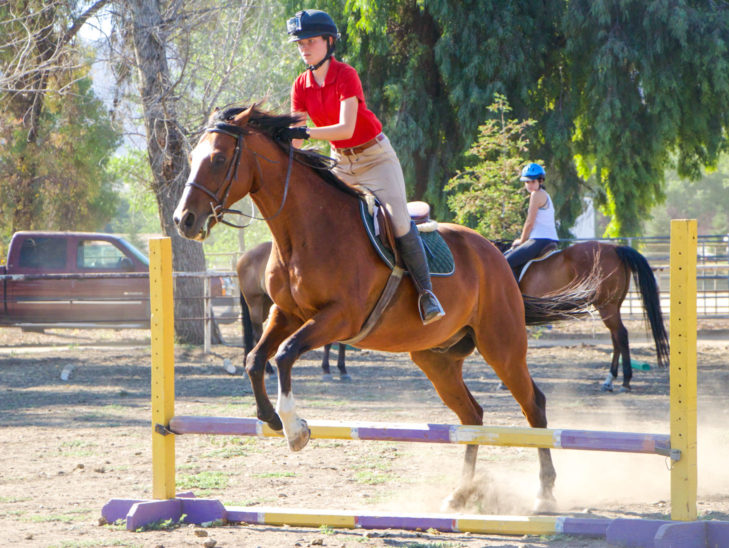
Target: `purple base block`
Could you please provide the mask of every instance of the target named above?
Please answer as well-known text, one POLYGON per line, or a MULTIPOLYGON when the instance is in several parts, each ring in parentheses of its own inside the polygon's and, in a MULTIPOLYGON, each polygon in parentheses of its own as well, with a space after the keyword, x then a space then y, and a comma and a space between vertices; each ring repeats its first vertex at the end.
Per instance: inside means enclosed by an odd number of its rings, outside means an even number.
POLYGON ((130 531, 134 531, 148 524, 163 520, 171 520, 175 522, 179 521, 182 515, 182 504, 180 500, 176 499, 170 499, 168 500, 158 500, 137 502, 131 508, 126 517, 126 528, 130 531))
POLYGON ((653 547, 655 538, 658 531, 661 526, 672 523, 670 521, 658 520, 647 520, 618 518, 612 520, 606 531, 606 539, 608 543, 626 547, 653 547))
POLYGON ((112 523, 120 519, 126 519, 126 529, 132 531, 159 520, 169 520, 178 521, 184 516, 183 522, 199 524, 218 520, 226 518, 226 510, 220 501, 213 499, 197 499, 190 493, 185 493, 176 499, 160 500, 111 499, 102 509, 102 515, 108 523, 112 523))
POLYGON ((133 505, 143 500, 138 499, 111 499, 102 507, 102 515, 108 523, 113 523, 121 519, 125 519, 129 511, 133 505))
POLYGON ((729 546, 729 522, 716 522, 706 521, 707 533, 707 545, 711 548, 719 548, 729 546))
POLYGON ((673 522, 662 525, 658 530, 654 538, 654 544, 655 548, 707 548, 706 527, 706 522, 695 521, 693 522, 673 522))

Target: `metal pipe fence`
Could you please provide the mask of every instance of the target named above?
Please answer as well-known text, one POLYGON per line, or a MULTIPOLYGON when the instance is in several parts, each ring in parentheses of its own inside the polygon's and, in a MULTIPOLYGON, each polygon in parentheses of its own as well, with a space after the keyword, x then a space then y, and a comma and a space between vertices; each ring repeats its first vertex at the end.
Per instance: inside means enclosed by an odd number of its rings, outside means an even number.
MULTIPOLYGON (((697 245, 697 314, 699 318, 729 318, 729 235, 699 235, 697 245)), ((211 296, 211 279, 215 277, 236 280, 237 272, 230 270, 211 270, 206 272, 174 272, 172 278, 204 278, 203 295, 187 296, 176 295, 175 299, 203 299, 203 313, 201 317, 178 318, 182 320, 199 320, 204 322, 205 342, 205 351, 210 352, 212 327, 215 317, 213 301, 224 302, 228 321, 240 321, 238 293, 217 297, 211 296)), ((661 305, 665 317, 670 313, 669 246, 669 237, 632 237, 628 238, 604 238, 596 241, 618 245, 627 245, 636 249, 644 255, 654 271, 661 294, 661 305)), ((0 275, 0 280, 48 280, 116 278, 148 278, 148 273, 93 273, 89 274, 54 274, 0 275)), ((621 309, 624 319, 639 319, 643 317, 643 307, 639 293, 632 282, 621 309)), ((586 239, 567 239, 559 241, 563 247, 586 239)), ((68 300, 68 296, 49 297, 45 295, 44 300, 68 300)), ((98 322, 98 327, 105 327, 105 322, 98 322)), ((135 324, 121 327, 140 327, 135 324)))
MULTIPOLYGON (((729 234, 717 234, 715 235, 698 235, 697 242, 697 311, 699 318, 729 318, 729 234)), ((661 306, 665 317, 670 313, 669 270, 669 253, 670 241, 667 237, 641 237, 596 239, 600 242, 633 247, 645 256, 654 271, 661 294, 661 306)), ((631 286, 621 309, 621 314, 628 319, 640 319, 644 313, 639 293, 631 281, 631 286)), ((582 241, 587 239, 566 239, 560 241, 563 246, 582 241)))

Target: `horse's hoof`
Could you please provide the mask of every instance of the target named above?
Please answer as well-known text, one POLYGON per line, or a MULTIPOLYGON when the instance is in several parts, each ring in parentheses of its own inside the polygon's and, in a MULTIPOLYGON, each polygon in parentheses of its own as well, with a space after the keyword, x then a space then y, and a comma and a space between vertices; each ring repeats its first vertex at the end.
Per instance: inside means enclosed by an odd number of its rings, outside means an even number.
POLYGON ((539 496, 535 501, 533 511, 535 514, 552 513, 557 511, 557 505, 555 499, 552 497, 543 497, 539 496))
POLYGON ((469 500, 477 490, 473 484, 469 484, 467 485, 462 485, 457 488, 447 497, 443 501, 441 505, 441 512, 452 512, 459 511, 465 508, 469 500))
POLYGON ((447 512, 452 512, 457 510, 454 505, 453 495, 450 495, 444 499, 441 504, 440 511, 444 513, 447 512))
POLYGON ((342 374, 344 375, 340 375, 340 380, 344 382, 351 382, 352 380, 351 376, 348 374, 342 374))
POLYGON ((499 382, 498 387, 496 387, 500 390, 509 390, 503 382, 499 382))
POLYGON ((632 392, 632 390, 630 386, 621 386, 620 390, 619 388, 619 393, 628 393, 632 392))
POLYGON ((600 390, 603 392, 613 392, 613 386, 610 384, 602 384, 600 390))
POLYGON ((273 418, 272 418, 268 420, 264 420, 272 429, 276 431, 280 431, 283 430, 283 425, 281 420, 278 414, 274 414, 273 418))
POLYGON ((311 432, 306 421, 302 419, 299 419, 299 423, 300 427, 297 434, 288 440, 288 443, 291 451, 298 451, 304 448, 307 444, 310 438, 311 432))
POLYGON ((333 376, 329 373, 327 374, 322 374, 321 380, 324 382, 333 382, 333 376))

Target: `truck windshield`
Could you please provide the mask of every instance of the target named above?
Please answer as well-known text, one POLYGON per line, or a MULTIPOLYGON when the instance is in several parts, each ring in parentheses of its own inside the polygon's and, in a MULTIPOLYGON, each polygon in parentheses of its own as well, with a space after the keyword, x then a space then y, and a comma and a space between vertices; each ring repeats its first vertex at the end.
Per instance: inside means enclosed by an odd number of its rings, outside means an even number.
POLYGON ((147 257, 140 251, 131 244, 122 238, 118 239, 122 245, 141 262, 145 265, 149 267, 149 261, 147 257))

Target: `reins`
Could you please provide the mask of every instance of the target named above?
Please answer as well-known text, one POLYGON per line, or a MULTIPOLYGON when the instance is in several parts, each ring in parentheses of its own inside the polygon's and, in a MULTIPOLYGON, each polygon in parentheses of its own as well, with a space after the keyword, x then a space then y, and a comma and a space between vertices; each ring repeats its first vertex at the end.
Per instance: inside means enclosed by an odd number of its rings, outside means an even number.
POLYGON ((274 160, 265 157, 245 146, 244 130, 238 126, 220 122, 213 127, 205 129, 205 133, 219 133, 230 136, 236 139, 236 147, 223 184, 215 193, 193 180, 186 182, 185 186, 189 186, 201 191, 214 200, 209 202, 213 216, 216 222, 240 229, 246 228, 250 222, 245 225, 238 225, 225 220, 223 216, 227 213, 236 214, 254 220, 270 221, 280 214, 286 202, 293 162, 294 147, 290 146, 287 172, 284 185, 284 191, 280 206, 276 212, 269 217, 258 217, 244 213, 238 210, 223 207, 231 190, 233 182, 237 177, 241 156, 241 151, 244 146, 253 154, 261 183, 263 178, 259 160, 259 156, 271 163, 279 163, 274 160))

